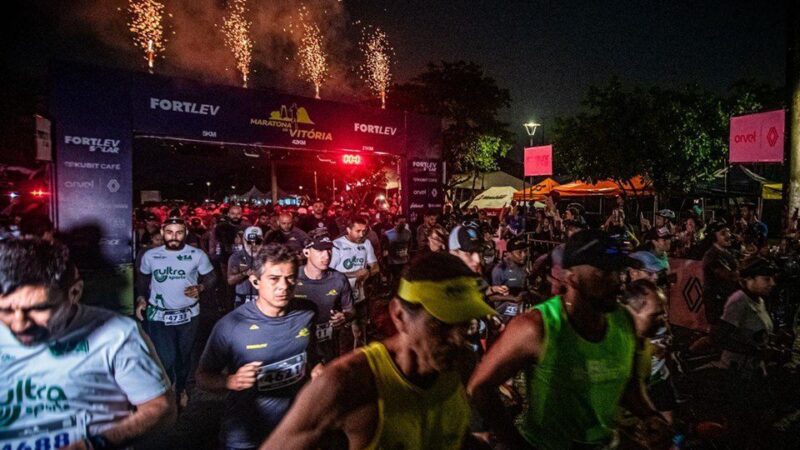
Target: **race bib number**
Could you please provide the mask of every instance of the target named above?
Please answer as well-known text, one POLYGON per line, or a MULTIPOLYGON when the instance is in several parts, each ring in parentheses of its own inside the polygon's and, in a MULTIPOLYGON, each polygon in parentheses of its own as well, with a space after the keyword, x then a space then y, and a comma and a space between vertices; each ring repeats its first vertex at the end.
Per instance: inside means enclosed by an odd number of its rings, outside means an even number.
POLYGON ((182 310, 180 311, 168 311, 164 313, 163 318, 164 324, 167 326, 173 326, 180 325, 188 323, 191 319, 190 310, 182 310))
POLYGON ((269 391, 285 387, 296 383, 304 378, 306 370, 306 364, 307 358, 305 352, 299 354, 281 361, 262 366, 259 370, 257 378, 257 386, 259 391, 269 391))
POLYGON ((512 316, 516 316, 519 312, 519 305, 517 304, 510 304, 512 305, 508 305, 505 311, 504 315, 514 317, 512 316))
POLYGON ((68 446, 72 443, 81 441, 86 435, 86 414, 74 414, 65 418, 21 429, 0 430, 0 450, 53 450, 68 446))
POLYGON ((404 258, 408 256, 408 249, 406 248, 401 248, 397 250, 397 254, 396 252, 398 258, 404 258))
POLYGON ((333 333, 333 327, 330 322, 321 323, 316 325, 316 338, 318 342, 324 342, 332 339, 333 333))
POLYGON ((253 302, 257 299, 257 295, 247 295, 245 296, 244 297, 244 302, 247 303, 253 302))

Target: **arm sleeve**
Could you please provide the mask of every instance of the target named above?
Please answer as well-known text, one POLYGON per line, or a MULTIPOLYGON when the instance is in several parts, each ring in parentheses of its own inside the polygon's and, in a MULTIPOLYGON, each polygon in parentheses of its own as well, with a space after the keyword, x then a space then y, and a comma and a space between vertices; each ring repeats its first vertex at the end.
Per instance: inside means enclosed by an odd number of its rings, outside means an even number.
POLYGON ((125 394, 132 404, 137 405, 147 402, 167 392, 170 387, 170 383, 158 358, 152 343, 142 331, 138 324, 134 324, 112 356, 112 368, 115 381, 125 394))
POLYGON ((366 249, 367 255, 367 265, 369 265, 377 263, 377 258, 373 247, 370 241, 366 240, 364 243, 366 249))
POLYGON ((200 258, 198 268, 198 272, 202 275, 206 275, 214 270, 214 269, 207 254, 201 250, 200 253, 200 258))
POLYGON ((332 250, 330 264, 329 262, 329 267, 335 270, 337 270, 336 268, 338 267, 340 263, 341 255, 340 251, 334 246, 332 250))

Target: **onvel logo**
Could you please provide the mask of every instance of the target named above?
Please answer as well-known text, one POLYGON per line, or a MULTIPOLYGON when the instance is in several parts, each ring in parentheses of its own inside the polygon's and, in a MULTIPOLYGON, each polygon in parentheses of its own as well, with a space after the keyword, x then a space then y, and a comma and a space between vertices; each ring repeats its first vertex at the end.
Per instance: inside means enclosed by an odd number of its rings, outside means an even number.
POLYGON ((184 279, 186 275, 185 270, 179 269, 175 269, 168 267, 162 270, 157 269, 153 272, 153 276, 157 282, 163 282, 169 279, 184 279))
POLYGON ((150 109, 160 109, 166 111, 185 113, 191 114, 215 116, 220 110, 220 106, 209 104, 203 104, 177 100, 161 99, 150 97, 150 109))
POLYGON ((315 124, 311 119, 307 111, 304 107, 298 107, 295 102, 290 106, 282 105, 279 110, 272 110, 268 119, 250 118, 250 124, 255 125, 279 128, 289 133, 292 138, 301 139, 308 139, 328 141, 332 141, 332 135, 330 132, 318 131, 313 128, 315 124))
POLYGON ((755 143, 756 141, 756 133, 754 130, 753 132, 744 134, 738 134, 734 136, 734 142, 737 143, 755 143))

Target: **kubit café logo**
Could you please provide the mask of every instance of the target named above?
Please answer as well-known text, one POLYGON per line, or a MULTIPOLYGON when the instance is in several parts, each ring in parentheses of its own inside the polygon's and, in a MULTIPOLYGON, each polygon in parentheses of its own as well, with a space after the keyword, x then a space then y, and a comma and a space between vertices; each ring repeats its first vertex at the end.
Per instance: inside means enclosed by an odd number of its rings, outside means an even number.
POLYGON ((289 133, 292 138, 301 139, 309 139, 323 141, 333 141, 332 133, 313 129, 315 125, 305 107, 298 107, 295 102, 291 106, 281 105, 280 109, 271 111, 269 118, 265 119, 255 118, 250 118, 250 124, 253 125, 278 128, 285 132, 289 133))

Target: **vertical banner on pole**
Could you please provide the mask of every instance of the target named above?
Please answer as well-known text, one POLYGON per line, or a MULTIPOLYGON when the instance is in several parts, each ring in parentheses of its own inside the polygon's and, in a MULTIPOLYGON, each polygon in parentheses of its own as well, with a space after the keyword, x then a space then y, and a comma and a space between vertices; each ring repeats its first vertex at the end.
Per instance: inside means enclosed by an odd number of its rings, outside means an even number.
POLYGON ((553 171, 552 164, 552 145, 545 145, 547 146, 530 147, 524 148, 524 176, 531 176, 552 175, 553 171))

